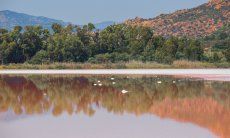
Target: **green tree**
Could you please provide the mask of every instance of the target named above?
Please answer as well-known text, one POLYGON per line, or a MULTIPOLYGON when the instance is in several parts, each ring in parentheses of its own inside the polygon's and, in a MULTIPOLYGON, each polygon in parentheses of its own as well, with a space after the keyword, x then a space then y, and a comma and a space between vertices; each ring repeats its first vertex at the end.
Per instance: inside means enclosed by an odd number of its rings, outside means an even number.
POLYGON ((203 47, 202 49, 200 41, 196 40, 190 40, 189 44, 185 49, 185 54, 188 60, 192 60, 193 61, 198 60, 200 61, 202 59, 203 55, 204 51, 203 53, 203 47))
POLYGON ((22 42, 21 46, 23 50, 23 54, 25 57, 25 58, 27 61, 31 59, 35 54, 43 48, 46 42, 48 37, 49 37, 49 32, 46 31, 48 30, 43 30, 41 26, 26 26, 25 29, 24 33, 22 35, 22 42))
POLYGON ((29 62, 29 63, 34 64, 38 64, 49 63, 50 58, 49 57, 48 52, 47 52, 44 50, 39 50, 41 51, 37 52, 35 56, 33 56, 33 57, 29 62))
POLYGON ((228 63, 229 61, 230 63, 230 48, 227 49, 227 50, 223 52, 224 55, 228 63))
POLYGON ((95 28, 94 24, 90 23, 88 23, 88 31, 93 31, 95 28))
POLYGON ((61 33, 62 29, 62 26, 59 24, 56 23, 52 24, 52 29, 54 33, 61 33))

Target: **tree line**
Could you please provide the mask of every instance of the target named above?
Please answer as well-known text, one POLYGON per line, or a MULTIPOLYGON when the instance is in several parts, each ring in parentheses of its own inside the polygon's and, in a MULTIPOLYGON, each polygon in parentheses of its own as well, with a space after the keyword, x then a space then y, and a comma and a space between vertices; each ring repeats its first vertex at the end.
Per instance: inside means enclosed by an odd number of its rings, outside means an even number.
POLYGON ((193 61, 201 61, 206 59, 204 52, 204 48, 200 40, 183 37, 182 38, 174 37, 165 38, 161 36, 155 36, 154 31, 150 28, 129 26, 122 24, 108 26, 107 28, 101 31, 95 29, 95 27, 92 23, 82 26, 69 25, 64 27, 56 23, 52 25, 52 30, 44 29, 40 26, 27 26, 23 28, 20 26, 15 26, 13 30, 9 31, 5 29, 0 29, 0 60, 2 64, 17 63, 28 63, 35 64, 59 62, 80 62, 103 63, 127 62, 131 60, 146 61, 155 61, 161 63, 171 63, 175 60, 183 59, 193 61))

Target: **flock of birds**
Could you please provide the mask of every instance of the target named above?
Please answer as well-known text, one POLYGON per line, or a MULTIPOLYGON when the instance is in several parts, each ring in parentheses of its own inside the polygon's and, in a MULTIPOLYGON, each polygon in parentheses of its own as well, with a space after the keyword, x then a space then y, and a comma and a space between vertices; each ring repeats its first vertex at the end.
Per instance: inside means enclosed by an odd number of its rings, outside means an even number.
MULTIPOLYGON (((98 80, 97 83, 92 84, 95 86, 102 86, 102 84, 100 80, 98 80)), ((124 94, 130 92, 128 91, 123 89, 123 90, 120 92, 124 94)), ((117 83, 113 80, 115 80, 115 78, 111 78, 113 86, 114 85, 117 83)))
MULTIPOLYGON (((103 85, 101 81, 99 79, 96 84, 95 82, 93 85, 96 86, 102 86, 103 85)), ((125 94, 127 93, 130 92, 124 89, 120 91, 122 92, 120 93, 125 94)), ((114 85, 117 83, 113 80, 115 80, 115 78, 110 78, 112 82, 113 86, 114 85)), ((161 84, 163 82, 161 81, 157 81, 157 84, 161 84)), ((173 81, 173 83, 176 83, 176 81, 173 81)), ((129 78, 128 75, 127 78, 129 78)))
MULTIPOLYGON (((103 85, 101 81, 99 80, 98 79, 97 83, 92 84, 95 86, 100 86, 101 87, 103 85)), ((125 94, 131 92, 129 91, 128 91, 124 89, 120 91, 122 92, 120 93, 125 94)), ((110 78, 112 82, 113 86, 114 85, 116 84, 115 79, 116 78, 110 78)), ((163 82, 159 80, 158 82, 157 80, 157 84, 161 84, 163 82)), ((44 96, 47 96, 47 93, 44 93, 44 96)), ((175 79, 173 82, 174 83, 176 83, 175 79)), ((128 75, 127 78, 129 78, 128 75)), ((178 81, 180 81, 179 79, 178 81)))

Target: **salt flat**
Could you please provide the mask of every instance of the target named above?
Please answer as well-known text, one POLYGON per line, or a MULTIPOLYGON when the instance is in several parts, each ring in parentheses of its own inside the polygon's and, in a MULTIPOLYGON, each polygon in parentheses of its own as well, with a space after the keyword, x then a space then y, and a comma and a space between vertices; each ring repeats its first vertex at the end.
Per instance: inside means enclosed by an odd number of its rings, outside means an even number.
POLYGON ((25 74, 38 74, 36 75, 43 74, 58 74, 62 75, 67 74, 77 74, 84 75, 82 74, 91 75, 89 74, 96 75, 104 74, 123 75, 169 75, 187 77, 192 77, 201 78, 209 80, 217 80, 230 81, 230 69, 86 69, 82 70, 0 70, 0 74, 13 74, 18 75, 25 74))

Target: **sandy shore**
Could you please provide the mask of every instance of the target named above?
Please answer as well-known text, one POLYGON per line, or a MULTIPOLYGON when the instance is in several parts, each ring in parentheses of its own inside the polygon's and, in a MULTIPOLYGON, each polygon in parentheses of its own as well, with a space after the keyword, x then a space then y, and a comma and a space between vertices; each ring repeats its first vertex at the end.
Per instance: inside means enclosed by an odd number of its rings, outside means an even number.
POLYGON ((187 76, 189 77, 202 78, 208 80, 213 80, 230 81, 230 69, 98 69, 92 70, 88 69, 90 70, 0 70, 0 74, 13 74, 17 75, 22 74, 38 74, 36 75, 43 74, 83 74, 90 74, 94 75, 107 74, 129 75, 169 75, 185 77, 187 76))

